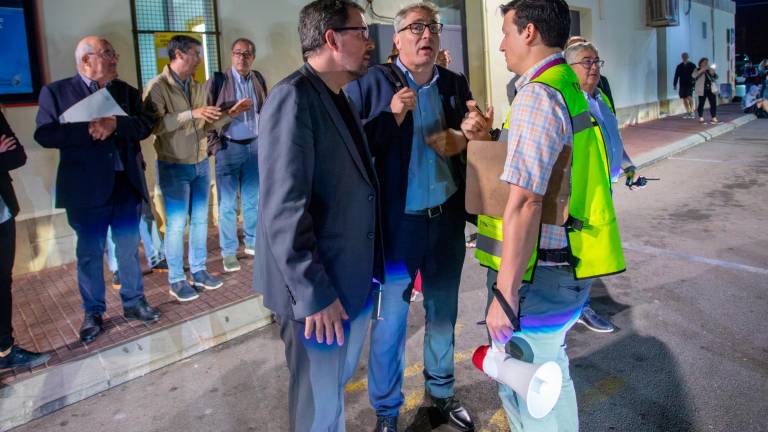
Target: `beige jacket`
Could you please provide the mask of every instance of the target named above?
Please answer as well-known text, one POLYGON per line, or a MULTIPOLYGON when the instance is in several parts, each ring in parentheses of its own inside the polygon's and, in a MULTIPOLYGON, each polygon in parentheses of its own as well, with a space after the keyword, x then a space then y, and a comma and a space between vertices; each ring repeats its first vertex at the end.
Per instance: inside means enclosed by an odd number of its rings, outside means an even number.
POLYGON ((212 124, 200 119, 193 119, 192 110, 207 105, 204 85, 191 79, 190 83, 191 105, 182 87, 176 81, 169 66, 166 66, 161 74, 153 78, 147 85, 143 96, 145 112, 153 116, 155 123, 153 130, 155 137, 154 145, 158 160, 172 163, 195 164, 208 158, 207 130, 214 128, 218 129, 231 122, 231 117, 223 112, 221 119, 212 124))

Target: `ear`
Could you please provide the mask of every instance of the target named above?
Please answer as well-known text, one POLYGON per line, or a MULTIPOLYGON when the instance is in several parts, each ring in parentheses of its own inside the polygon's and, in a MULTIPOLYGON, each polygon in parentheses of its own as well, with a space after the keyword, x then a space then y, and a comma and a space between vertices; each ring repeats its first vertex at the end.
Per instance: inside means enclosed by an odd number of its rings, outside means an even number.
POLYGON ((401 45, 400 33, 394 33, 393 36, 393 42, 395 46, 398 50, 399 52, 401 45))
POLYGON ((539 37, 539 33, 533 23, 528 23, 524 29, 522 33, 524 38, 527 45, 533 45, 538 37, 539 37))
POLYGON ((325 43, 329 46, 334 50, 338 50, 338 44, 336 40, 336 32, 333 32, 335 31, 329 29, 325 31, 324 37, 325 43))

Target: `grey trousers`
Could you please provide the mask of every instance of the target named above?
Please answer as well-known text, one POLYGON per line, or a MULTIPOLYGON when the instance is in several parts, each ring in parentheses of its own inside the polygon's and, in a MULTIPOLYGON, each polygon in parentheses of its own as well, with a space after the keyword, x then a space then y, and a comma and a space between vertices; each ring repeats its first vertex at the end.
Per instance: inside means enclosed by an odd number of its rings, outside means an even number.
POLYGON ((344 323, 345 341, 344 346, 320 344, 314 339, 304 339, 304 322, 277 317, 280 328, 280 334, 285 346, 285 354, 290 374, 289 391, 289 406, 290 430, 294 432, 345 432, 344 403, 344 387, 355 372, 371 319, 371 308, 369 307, 344 323))

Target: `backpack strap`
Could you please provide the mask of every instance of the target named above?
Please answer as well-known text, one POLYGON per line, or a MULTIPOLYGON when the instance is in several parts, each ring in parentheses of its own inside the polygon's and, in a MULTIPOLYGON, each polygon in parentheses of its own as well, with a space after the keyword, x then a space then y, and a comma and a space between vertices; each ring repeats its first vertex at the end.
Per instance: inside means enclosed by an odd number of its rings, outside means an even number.
POLYGON ((396 64, 392 63, 385 64, 375 65, 374 68, 378 68, 383 72, 385 76, 395 89, 395 93, 408 86, 407 80, 403 72, 396 64))

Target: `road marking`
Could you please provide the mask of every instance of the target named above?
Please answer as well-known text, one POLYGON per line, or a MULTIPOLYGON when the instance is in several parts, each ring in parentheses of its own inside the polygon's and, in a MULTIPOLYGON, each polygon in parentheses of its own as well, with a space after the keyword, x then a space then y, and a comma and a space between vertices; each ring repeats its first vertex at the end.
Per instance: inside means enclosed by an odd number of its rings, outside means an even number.
POLYGON ((670 157, 669 160, 677 160, 686 161, 701 162, 716 163, 720 163, 725 162, 720 160, 704 159, 695 158, 675 157, 670 157))
POLYGON ((617 393, 627 385, 627 382, 622 378, 615 376, 610 376, 596 382, 590 389, 586 390, 580 399, 582 403, 582 408, 591 406, 593 404, 607 399, 611 396, 617 393))
POLYGON ((732 262, 715 259, 662 249, 630 242, 623 242, 624 249, 645 253, 658 256, 665 256, 672 257, 692 262, 703 263, 729 269, 749 272, 764 275, 768 275, 768 269, 732 262))
POLYGON ((503 407, 495 412, 493 416, 489 420, 487 427, 481 429, 481 432, 508 432, 509 428, 505 412, 503 407))

